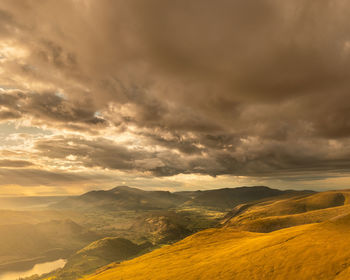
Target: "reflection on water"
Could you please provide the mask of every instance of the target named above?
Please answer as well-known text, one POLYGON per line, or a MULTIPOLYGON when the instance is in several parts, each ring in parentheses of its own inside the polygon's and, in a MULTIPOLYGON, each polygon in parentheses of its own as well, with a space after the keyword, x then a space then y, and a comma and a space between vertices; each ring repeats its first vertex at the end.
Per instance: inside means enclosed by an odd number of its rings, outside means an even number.
POLYGON ((32 269, 24 271, 11 271, 3 273, 0 274, 0 280, 17 280, 17 279, 31 276, 35 274, 41 275, 42 274, 47 273, 64 266, 66 262, 66 260, 62 259, 60 259, 55 261, 36 264, 32 269))

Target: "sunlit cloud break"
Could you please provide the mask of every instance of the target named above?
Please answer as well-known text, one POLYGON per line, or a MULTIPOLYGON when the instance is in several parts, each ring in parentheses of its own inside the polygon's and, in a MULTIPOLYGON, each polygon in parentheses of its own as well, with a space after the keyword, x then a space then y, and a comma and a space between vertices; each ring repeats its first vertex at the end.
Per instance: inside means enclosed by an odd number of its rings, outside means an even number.
POLYGON ((56 194, 79 193, 92 188, 105 188, 119 184, 133 185, 141 188, 175 190, 262 184, 282 188, 305 188, 317 190, 347 187, 350 168, 350 106, 348 97, 350 88, 350 45, 348 17, 350 6, 346 1, 321 1, 317 2, 264 0, 254 1, 167 1, 161 0, 139 1, 100 0, 72 1, 17 1, 3 0, 0 10, 0 181, 1 195, 12 193, 56 194))

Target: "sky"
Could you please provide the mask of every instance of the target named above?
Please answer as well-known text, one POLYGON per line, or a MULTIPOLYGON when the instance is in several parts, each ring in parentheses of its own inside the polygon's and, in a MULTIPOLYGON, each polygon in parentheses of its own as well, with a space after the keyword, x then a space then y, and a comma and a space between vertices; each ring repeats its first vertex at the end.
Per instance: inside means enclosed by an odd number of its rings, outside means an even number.
POLYGON ((350 2, 345 0, 250 0, 176 0, 1 0, 0 11, 0 195, 54 195, 77 194, 94 189, 104 189, 118 185, 125 185, 147 189, 186 190, 258 185, 282 188, 323 190, 350 188, 350 61, 350 2))

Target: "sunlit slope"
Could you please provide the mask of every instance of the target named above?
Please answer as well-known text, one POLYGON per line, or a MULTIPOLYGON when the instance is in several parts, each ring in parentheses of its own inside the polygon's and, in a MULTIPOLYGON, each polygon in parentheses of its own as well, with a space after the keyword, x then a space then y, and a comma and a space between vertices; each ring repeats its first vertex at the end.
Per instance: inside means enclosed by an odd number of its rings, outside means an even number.
POLYGON ((201 280, 213 279, 232 280, 247 280, 296 279, 300 280, 304 279, 331 280, 349 279, 350 253, 349 247, 350 243, 350 217, 346 215, 323 223, 298 226, 268 233, 239 232, 229 228, 207 230, 196 234, 173 245, 162 248, 133 260, 114 265, 95 275, 89 276, 88 280, 110 280, 114 279, 133 280, 143 279, 161 280, 172 279, 201 280))
POLYGON ((332 191, 284 199, 272 200, 260 203, 242 204, 234 208, 226 217, 224 222, 225 226, 232 227, 241 230, 259 232, 268 232, 288 227, 305 224, 325 221, 333 217, 350 212, 350 191, 346 190, 342 191, 332 191))

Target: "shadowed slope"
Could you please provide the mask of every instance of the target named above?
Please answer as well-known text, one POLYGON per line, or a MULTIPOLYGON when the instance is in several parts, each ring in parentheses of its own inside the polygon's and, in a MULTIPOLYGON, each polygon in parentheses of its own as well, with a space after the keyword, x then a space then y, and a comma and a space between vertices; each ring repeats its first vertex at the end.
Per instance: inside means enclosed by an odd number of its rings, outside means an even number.
POLYGON ((350 191, 346 190, 342 191, 334 191, 319 193, 298 197, 276 200, 271 200, 266 202, 246 204, 242 204, 234 208, 231 212, 227 214, 223 224, 226 226, 242 230, 258 232, 268 232, 297 225, 320 222, 345 213, 350 213, 350 205, 349 203, 350 191))
POLYGON ((187 238, 182 241, 129 261, 109 266, 104 269, 106 270, 86 278, 90 280, 110 280, 114 279, 135 280, 147 279, 158 280, 173 280, 177 279, 196 280, 218 279, 225 280, 244 280, 249 279, 253 280, 290 279, 307 280, 311 279, 326 280, 337 279, 335 280, 349 279, 350 251, 346 249, 350 244, 349 238, 350 226, 350 217, 346 215, 323 223, 298 226, 265 234, 261 233, 239 232, 229 228, 212 229, 201 232, 187 238))
POLYGON ((146 243, 139 245, 135 244, 127 239, 111 237, 107 237, 92 243, 79 251, 69 258, 67 264, 62 269, 45 279, 49 279, 54 276, 58 280, 72 280, 77 279, 82 276, 91 273, 100 267, 116 261, 122 261, 139 254, 143 251, 147 250, 151 245, 150 243, 146 243))
POLYGON ((149 240, 156 244, 162 244, 170 242, 177 241, 184 238, 192 233, 187 227, 191 225, 189 225, 188 217, 184 217, 179 214, 175 213, 168 212, 166 213, 154 213, 141 218, 135 221, 135 222, 130 228, 130 230, 147 236, 149 240))

